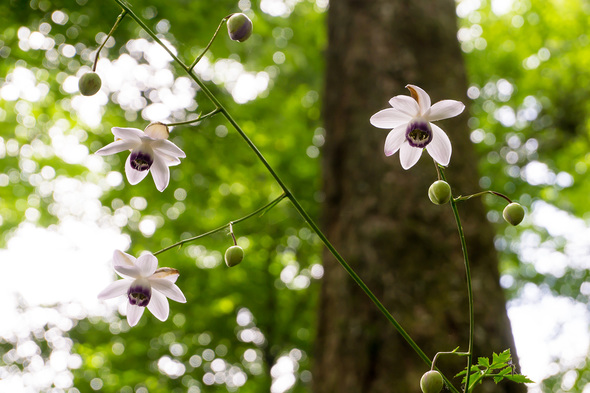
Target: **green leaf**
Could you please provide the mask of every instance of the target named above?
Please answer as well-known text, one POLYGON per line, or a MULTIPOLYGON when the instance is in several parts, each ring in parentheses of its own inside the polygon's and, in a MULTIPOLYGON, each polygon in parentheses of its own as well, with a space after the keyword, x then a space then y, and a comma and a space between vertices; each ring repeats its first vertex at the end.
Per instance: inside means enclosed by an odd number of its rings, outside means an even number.
POLYGON ((490 364, 489 363, 489 359, 486 357, 479 357, 478 359, 478 363, 481 367, 482 366, 486 368, 489 368, 490 364))
POLYGON ((514 382, 521 383, 533 383, 535 382, 531 380, 525 376, 520 374, 509 374, 511 375, 506 375, 505 378, 510 380, 514 382))

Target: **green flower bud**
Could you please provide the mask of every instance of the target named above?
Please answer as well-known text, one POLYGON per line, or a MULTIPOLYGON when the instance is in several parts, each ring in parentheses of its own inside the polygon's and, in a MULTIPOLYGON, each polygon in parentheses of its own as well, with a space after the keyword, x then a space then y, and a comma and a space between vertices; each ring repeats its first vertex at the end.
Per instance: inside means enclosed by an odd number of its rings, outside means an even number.
POLYGON ((451 195, 451 190, 450 185, 446 182, 442 180, 438 180, 433 183, 430 187, 428 191, 428 195, 430 200, 435 204, 440 205, 445 204, 450 201, 451 195))
POLYGON ((244 252, 242 248, 239 246, 235 245, 228 248, 225 253, 225 260, 226 264, 228 267, 232 267, 237 265, 242 261, 244 256, 244 252))
POLYGON ((522 222, 525 214, 524 208, 520 204, 513 202, 506 206, 503 212, 503 216, 506 221, 512 225, 515 226, 522 222))
POLYGON ((101 80, 98 74, 94 72, 88 72, 83 75, 79 80, 78 84, 80 93, 85 96, 91 96, 95 94, 100 90, 101 86, 101 80))
POLYGON ((423 393, 438 393, 442 390, 443 384, 443 380, 441 375, 437 370, 432 370, 425 373, 422 377, 420 381, 420 386, 423 393))
POLYGON ((253 25, 251 21, 245 14, 241 13, 236 13, 231 16, 227 21, 228 33, 231 39, 235 41, 243 42, 249 38, 251 34, 253 29, 253 25))

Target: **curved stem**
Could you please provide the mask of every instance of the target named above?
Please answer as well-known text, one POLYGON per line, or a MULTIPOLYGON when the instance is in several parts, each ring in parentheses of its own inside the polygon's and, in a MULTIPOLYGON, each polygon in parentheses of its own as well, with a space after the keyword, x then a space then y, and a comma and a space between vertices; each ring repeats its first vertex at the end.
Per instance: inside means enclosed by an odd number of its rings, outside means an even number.
POLYGON ((490 190, 486 190, 481 192, 470 195, 464 196, 459 196, 455 198, 453 198, 455 202, 461 201, 468 200, 472 198, 487 194, 491 194, 502 198, 506 200, 510 203, 512 203, 512 201, 510 198, 503 194, 495 191, 490 190))
MULTIPOLYGON (((471 275, 466 242, 455 199, 451 198, 450 203, 457 226, 463 255, 465 268, 468 294, 469 320, 469 340, 467 356, 467 370, 465 388, 465 392, 469 393, 469 387, 470 372, 472 364, 473 354, 474 321, 474 313, 473 296, 471 275)), ((446 178, 442 169, 439 172, 443 180, 446 181, 446 178)))
MULTIPOLYGON (((130 15, 144 30, 150 36, 167 51, 177 64, 184 69, 191 78, 195 81, 202 91, 222 114, 243 139, 265 167, 283 191, 283 197, 287 197, 300 215, 321 240, 335 258, 351 277, 360 287, 386 318, 410 346, 427 365, 431 366, 432 362, 380 301, 338 252, 304 209, 286 185, 274 170, 258 149, 212 92, 208 88, 196 75, 193 69, 185 65, 145 24, 136 14, 132 12, 124 0, 113 0, 128 11, 130 15)), ((153 255, 182 244, 221 230, 229 225, 225 225, 217 229, 196 237, 184 240, 157 252, 153 255)), ((459 392, 443 374, 443 379, 451 392, 455 393, 459 392)))
MULTIPOLYGON (((272 201, 252 212, 247 215, 235 220, 234 220, 227 224, 212 230, 196 236, 182 240, 160 250, 153 253, 154 256, 176 247, 195 240, 208 236, 221 231, 229 227, 231 230, 233 224, 236 224, 254 216, 261 212, 263 213, 274 207, 277 204, 287 196, 283 193, 272 201)), ((235 245, 236 241, 232 230, 231 234, 233 238, 235 245)))
POLYGON ((220 112, 220 109, 216 109, 211 112, 207 114, 197 117, 198 118, 183 121, 171 123, 167 123, 166 126, 170 127, 173 126, 177 126, 182 125, 189 124, 202 121, 210 117, 211 117, 220 112))
POLYGON ((209 49, 217 36, 219 31, 221 27, 233 14, 231 14, 222 19, 215 32, 208 44, 204 49, 200 55, 196 58, 189 68, 189 72, 190 71, 194 68, 209 49))
POLYGON ((93 72, 97 71, 96 70, 97 64, 100 52, 105 45, 108 40, 112 35, 122 20, 128 12, 123 6, 123 10, 122 12, 118 17, 115 23, 110 31, 99 48, 98 49, 96 53, 95 58, 92 69, 93 72))

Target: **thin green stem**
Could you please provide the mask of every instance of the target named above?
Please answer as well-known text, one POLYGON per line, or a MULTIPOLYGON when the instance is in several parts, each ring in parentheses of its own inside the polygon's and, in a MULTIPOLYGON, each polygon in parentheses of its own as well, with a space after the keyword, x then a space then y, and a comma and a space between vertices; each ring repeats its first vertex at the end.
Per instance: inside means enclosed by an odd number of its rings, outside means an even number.
MULTIPOLYGON (((278 184, 284 192, 284 197, 288 198, 294 207, 304 220, 311 228, 341 265, 351 277, 361 288, 386 318, 395 328, 398 332, 427 365, 431 366, 432 362, 373 293, 356 273, 338 252, 304 209, 295 197, 254 144, 237 123, 226 109, 201 80, 197 77, 192 68, 188 67, 168 48, 162 42, 129 7, 123 0, 113 0, 128 11, 130 16, 141 26, 143 30, 168 52, 175 62, 186 71, 189 76, 196 82, 203 92, 244 140, 278 184)), ((207 235, 222 230, 228 226, 226 225, 194 238, 186 239, 157 252, 155 255, 166 250, 207 235)), ((451 392, 455 393, 459 392, 443 374, 443 379, 451 392)))
POLYGON ((434 356, 431 367, 431 370, 434 370, 436 362, 439 356, 440 355, 444 355, 453 354, 459 356, 467 356, 470 354, 467 352, 457 352, 457 351, 459 347, 452 351, 440 352, 439 352, 434 356))
POLYGON ((190 66, 189 69, 190 72, 194 68, 209 49, 217 36, 219 31, 221 27, 233 14, 230 14, 221 20, 214 34, 208 44, 201 53, 194 61, 190 66))
POLYGON ((182 125, 189 124, 202 121, 210 117, 211 117, 220 112, 220 109, 216 109, 211 112, 207 114, 200 116, 197 118, 179 122, 169 123, 165 125, 169 127, 182 125))
MULTIPOLYGON (((467 361, 467 371, 465 388, 465 392, 469 393, 469 386, 470 370, 472 365, 473 353, 474 322, 474 312, 473 297, 472 284, 468 254, 464 233, 455 199, 451 198, 450 203, 455 219, 459 235, 464 261, 466 276, 468 294, 469 320, 469 337, 467 361)), ((439 173, 441 174, 443 180, 447 181, 443 170, 441 169, 439 173)))
POLYGON ((472 198, 482 196, 480 195, 491 194, 500 197, 506 200, 510 203, 512 203, 512 201, 510 198, 503 194, 495 191, 490 190, 486 190, 481 192, 470 195, 464 196, 459 196, 455 198, 453 198, 455 202, 461 201, 468 200, 472 198))
MULTIPOLYGON (((182 240, 160 250, 153 253, 153 255, 157 255, 171 249, 182 245, 186 243, 194 241, 205 237, 221 231, 227 228, 233 229, 233 225, 246 220, 258 214, 259 213, 263 213, 272 208, 287 196, 287 195, 283 193, 272 201, 259 208, 245 216, 238 219, 234 220, 229 223, 212 230, 196 236, 182 240)), ((234 240, 234 244, 236 244, 235 238, 232 229, 231 233, 234 240)))
POLYGON ((118 17, 115 23, 110 31, 99 48, 98 49, 96 53, 95 58, 92 69, 93 72, 97 71, 96 70, 97 64, 100 52, 105 45, 108 40, 112 35, 122 20, 128 12, 125 8, 124 6, 122 12, 118 17))

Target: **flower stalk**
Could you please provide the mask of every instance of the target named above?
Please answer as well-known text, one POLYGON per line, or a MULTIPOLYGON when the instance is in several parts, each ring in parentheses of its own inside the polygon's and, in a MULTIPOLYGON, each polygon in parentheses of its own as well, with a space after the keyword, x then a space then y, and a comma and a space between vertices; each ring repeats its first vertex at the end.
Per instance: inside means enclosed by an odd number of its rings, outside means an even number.
POLYGON ((97 71, 96 70, 97 64, 100 52, 105 45, 108 40, 112 35, 117 28, 120 23, 128 12, 128 10, 123 7, 123 10, 116 20, 115 23, 101 45, 98 49, 96 53, 95 58, 92 69, 93 72, 97 71))

